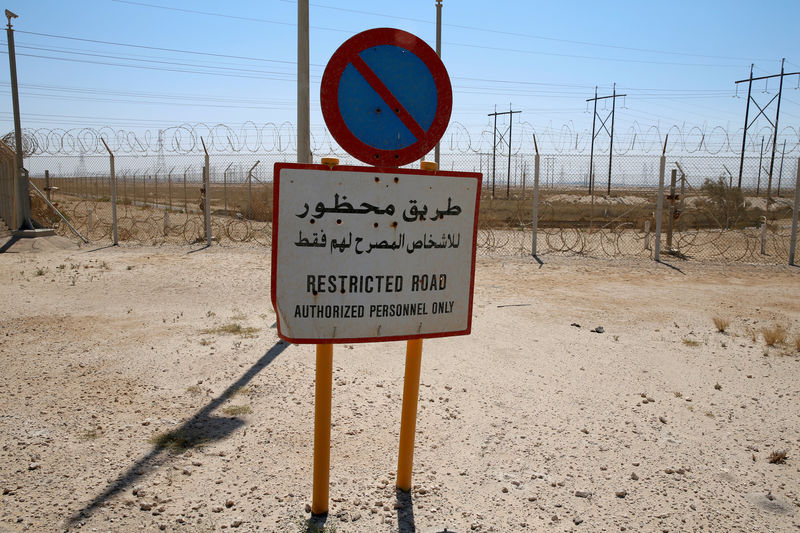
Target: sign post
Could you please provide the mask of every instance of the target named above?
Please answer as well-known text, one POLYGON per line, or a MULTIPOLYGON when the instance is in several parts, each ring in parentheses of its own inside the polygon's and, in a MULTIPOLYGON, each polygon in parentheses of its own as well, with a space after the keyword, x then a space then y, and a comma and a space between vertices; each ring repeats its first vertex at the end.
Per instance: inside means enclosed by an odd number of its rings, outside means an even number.
POLYGON ((438 143, 448 124, 452 107, 452 88, 446 71, 437 54, 422 39, 401 30, 380 28, 359 33, 342 44, 328 63, 321 82, 321 106, 328 129, 342 148, 371 167, 339 166, 337 160, 323 160, 323 165, 276 163, 274 169, 274 196, 271 298, 276 313, 279 337, 289 342, 316 344, 315 416, 312 514, 320 515, 328 512, 329 487, 333 344, 408 340, 397 472, 397 489, 410 491, 423 338, 470 334, 471 326, 478 211, 482 177, 479 173, 439 172, 437 164, 422 162, 419 170, 396 168, 420 159, 438 143))

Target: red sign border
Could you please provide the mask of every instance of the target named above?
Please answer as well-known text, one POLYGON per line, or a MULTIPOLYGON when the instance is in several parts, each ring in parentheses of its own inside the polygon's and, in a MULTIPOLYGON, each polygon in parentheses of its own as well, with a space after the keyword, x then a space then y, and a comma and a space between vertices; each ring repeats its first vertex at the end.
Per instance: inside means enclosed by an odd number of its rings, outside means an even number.
POLYGON ((387 28, 375 28, 357 34, 346 41, 336 50, 327 65, 323 74, 320 91, 320 100, 323 117, 330 132, 339 145, 352 156, 367 164, 389 167, 395 167, 407 164, 420 159, 434 147, 445 133, 451 116, 453 94, 449 76, 440 58, 430 46, 417 36, 399 29, 387 28), (351 57, 370 47, 381 45, 394 45, 405 49, 416 55, 427 66, 433 77, 437 92, 437 107, 433 122, 423 138, 408 146, 398 150, 383 150, 369 146, 354 135, 345 124, 338 105, 339 84, 344 70, 351 61, 351 57))
POLYGON ((274 163, 272 238, 270 285, 270 297, 276 316, 278 335, 284 341, 299 344, 350 344, 372 342, 382 342, 466 335, 471 333, 477 243, 478 219, 482 181, 482 174, 473 172, 433 171, 387 167, 366 167, 345 165, 330 167, 326 165, 316 164, 284 163, 274 163), (397 174, 475 178, 477 182, 475 216, 473 231, 473 243, 471 257, 471 265, 468 311, 466 329, 455 331, 425 334, 384 337, 352 338, 294 338, 286 336, 282 331, 276 304, 277 254, 277 238, 279 226, 280 171, 284 169, 296 169, 356 172, 384 174, 397 174))

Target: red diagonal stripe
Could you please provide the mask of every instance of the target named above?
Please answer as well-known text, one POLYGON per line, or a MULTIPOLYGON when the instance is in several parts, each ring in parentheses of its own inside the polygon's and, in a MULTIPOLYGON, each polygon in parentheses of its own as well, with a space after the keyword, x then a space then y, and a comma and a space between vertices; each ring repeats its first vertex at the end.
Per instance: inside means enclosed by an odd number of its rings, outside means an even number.
POLYGON ((408 111, 403 106, 360 56, 356 54, 351 61, 352 64, 368 83, 377 93, 410 131, 419 142, 425 135, 425 132, 408 111))

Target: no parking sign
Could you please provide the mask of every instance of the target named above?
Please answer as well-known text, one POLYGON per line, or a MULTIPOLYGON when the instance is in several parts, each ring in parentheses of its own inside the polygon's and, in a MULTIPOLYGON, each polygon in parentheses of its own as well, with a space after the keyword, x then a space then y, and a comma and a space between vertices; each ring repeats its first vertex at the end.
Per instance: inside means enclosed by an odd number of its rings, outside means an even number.
POLYGON ((390 28, 376 28, 357 34, 341 45, 333 55, 324 72, 321 85, 321 105, 324 119, 333 137, 349 154, 370 165, 396 167, 418 160, 435 146, 447 128, 452 108, 452 89, 447 71, 439 57, 424 41, 410 33, 390 28))

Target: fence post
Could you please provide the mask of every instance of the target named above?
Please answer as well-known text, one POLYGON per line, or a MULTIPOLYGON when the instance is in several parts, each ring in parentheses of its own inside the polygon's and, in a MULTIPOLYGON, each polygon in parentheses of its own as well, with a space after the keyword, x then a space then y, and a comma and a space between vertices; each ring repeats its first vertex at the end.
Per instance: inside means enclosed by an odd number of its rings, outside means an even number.
POLYGON ((645 244, 644 246, 645 250, 650 250, 652 249, 650 241, 651 224, 651 220, 646 220, 644 224, 645 240, 645 244))
POLYGON ((667 224, 667 232, 666 241, 668 252, 673 250, 672 242, 673 240, 673 230, 675 207, 675 192, 677 176, 677 169, 672 169, 671 173, 670 192, 668 198, 670 201, 670 206, 667 224))
POLYGON ((172 208, 172 190, 171 175, 174 170, 175 167, 172 167, 169 172, 168 175, 168 204, 170 211, 172 208))
POLYGON ((110 178, 112 221, 112 235, 113 245, 118 245, 118 236, 117 213, 116 211, 117 201, 115 164, 114 155, 103 138, 100 138, 109 154, 110 160, 110 178))
POLYGON ((183 179, 184 202, 184 212, 188 217, 188 212, 187 189, 187 179, 188 167, 184 170, 183 179))
MULTIPOLYGON (((660 159, 659 180, 657 203, 656 220, 655 241, 654 260, 658 262, 660 259, 660 245, 663 209, 663 196, 666 158, 663 152, 660 159)), ((666 148, 666 140, 665 142, 665 150, 666 148)))
POLYGON ((795 254, 797 241, 798 227, 798 214, 800 211, 800 158, 798 158, 797 165, 794 201, 793 217, 790 243, 789 262, 790 265, 796 266, 795 259, 795 254))
POLYGON ((203 139, 201 136, 201 141, 205 155, 204 161, 203 182, 203 187, 205 191, 204 198, 204 221, 206 237, 206 244, 210 247, 212 242, 211 225, 210 200, 210 166, 209 155, 203 139))
POLYGON ((226 215, 228 214, 227 190, 227 173, 230 168, 234 163, 232 161, 225 170, 223 174, 224 178, 223 186, 224 208, 226 215))
POLYGON ((760 252, 762 255, 766 255, 767 226, 767 218, 763 215, 761 218, 760 237, 760 252))
POLYGON ((248 175, 248 219, 252 220, 252 175, 253 171, 260 162, 258 159, 255 164, 250 168, 248 175))
POLYGON ((536 142, 535 133, 533 137, 535 149, 534 168, 533 202, 532 219, 532 228, 533 232, 532 237, 532 256, 536 257, 538 252, 537 248, 538 228, 538 213, 539 191, 540 165, 540 155, 539 155, 537 142, 536 142))

